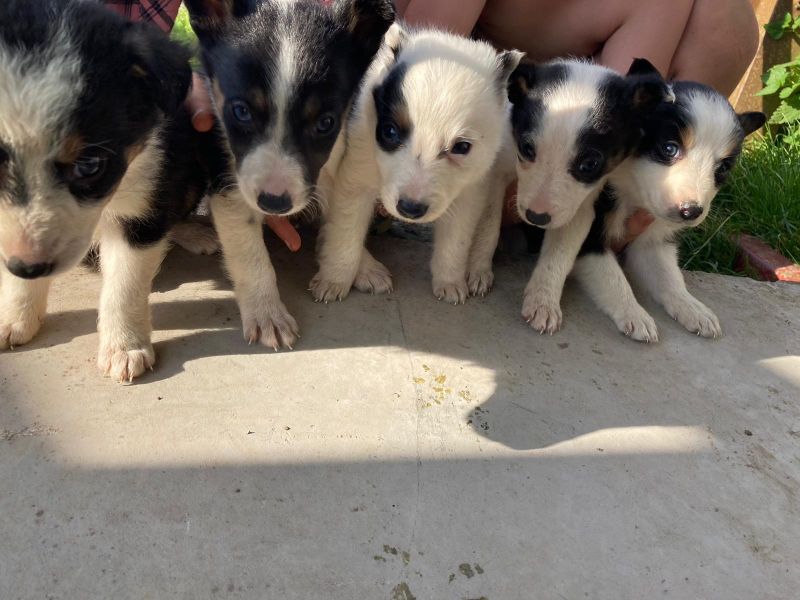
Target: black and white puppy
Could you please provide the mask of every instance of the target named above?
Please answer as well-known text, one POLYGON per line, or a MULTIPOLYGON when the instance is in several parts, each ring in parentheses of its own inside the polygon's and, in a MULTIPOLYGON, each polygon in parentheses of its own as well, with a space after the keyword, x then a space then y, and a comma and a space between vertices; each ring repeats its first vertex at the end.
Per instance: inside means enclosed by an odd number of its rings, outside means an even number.
MULTIPOLYGON (((575 266, 575 274, 602 310, 612 318, 622 332, 639 341, 657 341, 658 335, 655 322, 637 302, 612 249, 625 239, 625 220, 640 208, 648 211, 655 219, 654 223, 625 250, 624 263, 634 280, 660 303, 668 313, 688 330, 701 336, 717 338, 722 332, 718 319, 712 311, 688 292, 679 266, 675 239, 681 230, 700 225, 709 213, 712 201, 734 167, 745 137, 762 127, 767 117, 759 112, 736 114, 726 98, 711 88, 692 82, 672 82, 675 100, 659 104, 645 122, 644 137, 634 155, 616 170, 595 206, 597 215, 575 266)), ((647 61, 639 59, 632 66, 629 77, 660 78, 660 74, 647 61)))
POLYGON ((453 304, 463 303, 470 294, 485 294, 492 285, 492 257, 497 243, 505 186, 514 176, 514 157, 509 124, 508 77, 521 59, 521 52, 498 52, 488 44, 435 30, 405 31, 397 24, 386 35, 384 45, 367 76, 346 130, 347 149, 336 173, 325 223, 321 231, 319 253, 320 270, 309 285, 316 301, 343 299, 354 285, 362 291, 383 292, 391 290, 390 272, 363 247, 377 198, 392 216, 410 223, 435 223, 435 240, 431 265, 434 295, 453 304), (510 155, 503 161, 502 148, 510 149, 510 155))
POLYGON ((196 135, 182 106, 191 82, 188 52, 151 26, 132 24, 95 3, 64 0, 6 0, 0 4, 0 302, 0 350, 28 343, 40 329, 52 280, 78 264, 94 242, 99 242, 103 284, 98 323, 100 339, 98 365, 103 372, 118 380, 131 380, 154 364, 148 297, 152 280, 168 247, 168 233, 205 193, 213 165, 205 160, 213 155, 211 138, 196 135))
POLYGON ((518 211, 523 221, 547 230, 537 264, 525 291, 522 316, 538 332, 554 333, 560 326, 562 318, 560 303, 563 287, 594 219, 594 203, 611 173, 633 152, 642 134, 642 118, 670 92, 664 82, 647 78, 629 80, 608 69, 586 61, 559 60, 541 65, 522 64, 512 76, 509 87, 509 96, 513 104, 512 123, 518 154, 518 211))
POLYGON ((315 205, 317 181, 332 152, 358 86, 395 15, 391 0, 340 0, 329 6, 315 0, 186 0, 193 27, 198 35, 212 98, 230 150, 230 171, 237 186, 211 199, 211 211, 223 248, 242 316, 245 338, 273 347, 291 347, 297 336, 297 324, 281 301, 272 264, 263 243, 262 224, 264 215, 292 215, 315 205))

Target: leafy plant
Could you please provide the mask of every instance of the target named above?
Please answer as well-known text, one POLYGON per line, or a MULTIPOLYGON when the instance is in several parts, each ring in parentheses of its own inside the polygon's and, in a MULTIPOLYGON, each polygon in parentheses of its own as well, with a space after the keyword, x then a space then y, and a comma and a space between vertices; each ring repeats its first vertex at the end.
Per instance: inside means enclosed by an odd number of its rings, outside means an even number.
MULTIPOLYGON (((764 88, 756 95, 763 96, 777 96, 779 103, 768 122, 773 125, 779 126, 776 136, 778 141, 794 148, 800 148, 800 129, 786 126, 800 122, 800 57, 791 61, 772 66, 763 76, 764 88)), ((779 40, 788 35, 800 35, 800 16, 794 19, 790 13, 786 13, 781 20, 765 25, 766 32, 773 40, 779 40)))

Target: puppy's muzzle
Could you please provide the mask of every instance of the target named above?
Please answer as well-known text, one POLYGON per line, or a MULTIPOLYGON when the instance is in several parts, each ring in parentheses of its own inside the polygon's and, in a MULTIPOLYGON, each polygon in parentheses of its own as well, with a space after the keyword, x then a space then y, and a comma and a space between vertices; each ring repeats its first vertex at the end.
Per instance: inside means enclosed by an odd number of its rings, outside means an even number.
POLYGON ((399 214, 404 217, 413 220, 421 219, 428 211, 429 207, 427 204, 404 197, 401 197, 397 203, 397 209, 399 214))
POLYGON ((29 264, 16 257, 11 257, 6 264, 9 271, 16 276, 25 279, 34 279, 47 276, 52 273, 55 266, 53 262, 47 263, 37 263, 29 264))
POLYGON ((288 192, 278 195, 262 192, 257 196, 257 206, 266 213, 278 215, 285 214, 291 211, 293 205, 292 200, 288 192))

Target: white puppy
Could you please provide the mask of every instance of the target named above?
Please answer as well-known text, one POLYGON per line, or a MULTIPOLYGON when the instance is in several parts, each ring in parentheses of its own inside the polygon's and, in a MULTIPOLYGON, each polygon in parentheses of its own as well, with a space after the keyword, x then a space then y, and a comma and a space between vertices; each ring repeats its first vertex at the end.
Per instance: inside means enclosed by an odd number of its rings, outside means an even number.
POLYGON ((560 328, 562 319, 560 301, 564 284, 593 222, 595 201, 612 171, 632 153, 641 135, 643 116, 670 92, 664 81, 651 78, 627 79, 606 68, 585 61, 559 60, 543 65, 522 64, 511 77, 509 96, 513 104, 512 123, 518 154, 518 211, 523 221, 547 230, 538 262, 525 292, 522 315, 535 330, 552 334, 560 328))
POLYGON ((488 44, 433 30, 407 32, 395 24, 385 36, 384 45, 368 73, 347 126, 346 149, 329 194, 330 205, 321 234, 319 253, 320 269, 309 286, 317 302, 345 298, 354 284, 360 291, 381 292, 391 291, 391 277, 387 269, 366 251, 364 244, 377 198, 393 217, 412 223, 435 222, 435 242, 432 261, 433 293, 440 299, 456 304, 464 302, 469 294, 486 294, 493 282, 491 263, 499 232, 503 192, 513 173, 513 155, 500 149, 511 150, 507 80, 522 56, 516 51, 498 53, 488 44))

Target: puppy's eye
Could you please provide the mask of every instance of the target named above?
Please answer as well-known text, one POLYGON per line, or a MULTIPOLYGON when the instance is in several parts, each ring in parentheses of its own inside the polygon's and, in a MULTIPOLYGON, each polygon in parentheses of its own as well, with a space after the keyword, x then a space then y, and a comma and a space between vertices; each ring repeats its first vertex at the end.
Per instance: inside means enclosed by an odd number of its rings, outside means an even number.
POLYGON ((253 117, 250 109, 246 102, 240 100, 236 100, 231 103, 231 112, 236 120, 242 123, 252 123, 253 117))
POLYGON ((392 122, 388 122, 381 125, 379 130, 382 140, 389 145, 399 145, 401 142, 400 135, 400 131, 396 124, 392 122))
POLYGON ((334 116, 330 114, 326 114, 321 117, 317 122, 315 128, 315 134, 319 136, 324 136, 330 134, 334 129, 336 124, 336 120, 334 116))
POLYGON ((464 141, 460 141, 452 146, 450 153, 457 155, 467 155, 471 151, 472 145, 470 142, 464 141))
POLYGON ((680 153, 680 147, 677 143, 669 141, 661 145, 659 150, 663 157, 669 159, 673 159, 677 158, 680 153))
POLYGON ((535 147, 533 143, 529 141, 524 141, 519 144, 519 159, 530 162, 534 162, 536 158, 536 152, 535 147))
POLYGON ((87 155, 80 158, 72 165, 72 175, 74 179, 82 180, 99 177, 105 169, 107 162, 105 158, 98 156, 91 156, 87 155))
POLYGON ((598 175, 603 165, 603 157, 600 152, 594 151, 585 155, 578 164, 578 172, 583 176, 588 178, 598 175))

